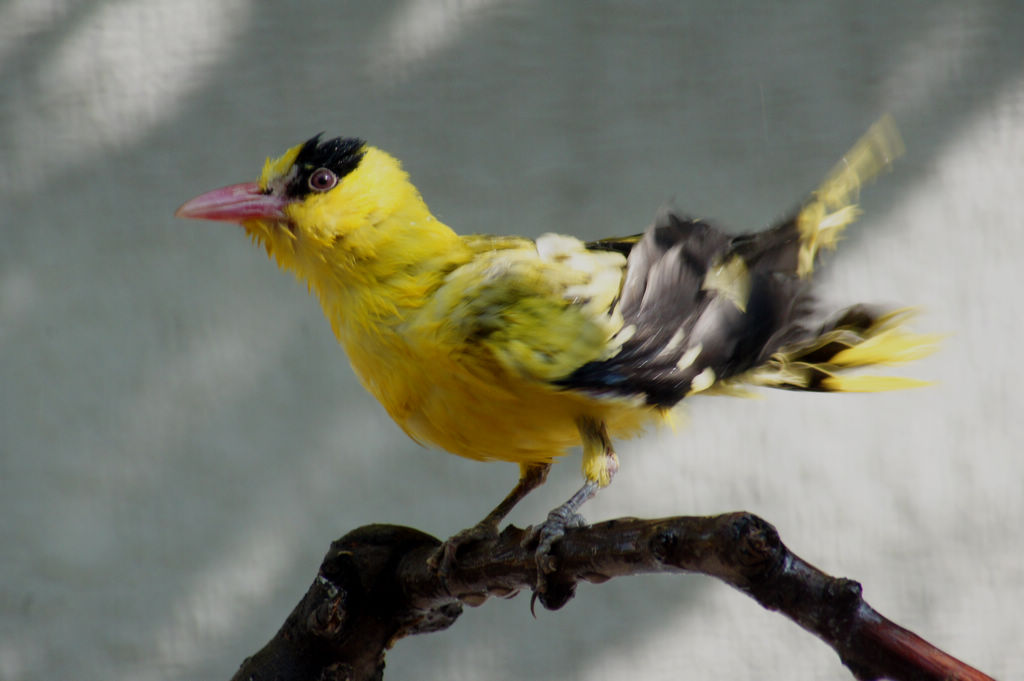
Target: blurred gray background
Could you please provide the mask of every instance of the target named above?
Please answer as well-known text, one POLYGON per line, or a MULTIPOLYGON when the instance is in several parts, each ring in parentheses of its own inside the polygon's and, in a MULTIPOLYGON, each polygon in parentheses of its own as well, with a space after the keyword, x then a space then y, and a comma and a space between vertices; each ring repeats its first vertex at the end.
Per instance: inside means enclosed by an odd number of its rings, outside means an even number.
MULTIPOLYGON (((592 237, 640 231, 666 201, 739 230, 760 229, 795 203, 881 113, 894 114, 909 149, 894 171, 864 192, 864 215, 820 279, 827 304, 873 301, 922 306, 918 329, 949 334, 940 353, 903 371, 937 383, 926 389, 870 396, 765 393, 760 400, 694 399, 681 426, 621 445, 622 469, 613 486, 585 509, 589 519, 751 510, 772 521, 793 550, 825 570, 858 579, 875 608, 950 652, 1004 680, 1024 675, 1023 459, 1020 264, 1024 256, 1024 15, 1020 2, 819 3, 645 2, 450 1, 259 3, 242 0, 5 0, 0 12, 0 679, 163 680, 225 679, 272 635, 307 586, 331 540, 366 522, 408 523, 442 538, 476 521, 512 486, 515 466, 462 460, 412 444, 357 384, 314 299, 229 225, 176 221, 174 208, 203 190, 255 178, 264 159, 318 132, 362 136, 400 157, 437 216, 460 231, 538 234, 552 230, 592 237)), ((583 587, 565 610, 530 617, 527 596, 470 610, 447 632, 402 641, 388 656, 388 679, 849 679, 834 653, 798 627, 709 578, 653 576, 583 587)), ((579 484, 579 455, 566 459, 510 519, 521 526, 538 520, 579 484)))

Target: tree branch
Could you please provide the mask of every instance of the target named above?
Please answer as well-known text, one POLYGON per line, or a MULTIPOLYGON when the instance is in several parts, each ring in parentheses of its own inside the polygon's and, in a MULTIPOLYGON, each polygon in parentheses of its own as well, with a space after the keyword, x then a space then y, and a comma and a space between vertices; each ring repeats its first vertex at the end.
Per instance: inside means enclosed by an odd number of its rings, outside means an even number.
MULTIPOLYGON (((754 598, 765 607, 782 613, 830 645, 857 679, 879 679, 993 681, 988 677, 878 614, 863 600, 859 583, 827 575, 790 552, 771 525, 754 515, 740 512, 711 517, 677 517, 657 520, 619 519, 571 530, 552 548, 557 567, 539 600, 546 608, 558 609, 572 598, 577 581, 602 582, 614 577, 653 572, 694 572, 716 577, 754 598)), ((311 587, 272 640, 238 669, 235 681, 382 679, 385 651, 404 636, 447 629, 462 612, 462 604, 479 605, 492 596, 508 596, 537 584, 537 572, 532 548, 524 545, 528 532, 510 525, 497 539, 464 547, 446 581, 441 579, 425 563, 440 541, 417 530, 398 526, 372 525, 354 530, 332 544, 311 587)))

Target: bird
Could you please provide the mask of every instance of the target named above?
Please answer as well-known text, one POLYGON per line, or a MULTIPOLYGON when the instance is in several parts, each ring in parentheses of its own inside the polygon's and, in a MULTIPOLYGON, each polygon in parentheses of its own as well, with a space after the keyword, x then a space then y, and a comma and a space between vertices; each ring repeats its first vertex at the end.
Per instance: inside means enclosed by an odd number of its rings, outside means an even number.
POLYGON ((177 217, 236 223, 284 270, 291 272, 314 293, 361 383, 411 439, 469 459, 513 462, 521 468, 514 488, 482 521, 444 541, 430 563, 443 573, 451 569, 462 546, 497 534, 499 525, 514 506, 545 481, 552 462, 576 446, 582 447, 583 485, 533 529, 539 574, 553 571, 552 548, 569 527, 583 522, 579 508, 612 480, 620 465, 613 441, 634 436, 670 417, 677 404, 700 394, 747 394, 756 386, 814 392, 881 391, 922 385, 915 378, 847 372, 861 367, 902 364, 932 353, 937 337, 907 330, 913 310, 858 304, 821 316, 811 281, 825 251, 834 250, 845 228, 857 219, 860 188, 903 153, 903 142, 890 115, 875 122, 796 208, 763 230, 734 235, 713 223, 664 208, 647 229, 633 236, 585 240, 554 232, 533 238, 457 233, 434 216, 398 159, 358 138, 316 136, 265 162, 258 181, 232 185, 199 195, 176 210, 177 217))

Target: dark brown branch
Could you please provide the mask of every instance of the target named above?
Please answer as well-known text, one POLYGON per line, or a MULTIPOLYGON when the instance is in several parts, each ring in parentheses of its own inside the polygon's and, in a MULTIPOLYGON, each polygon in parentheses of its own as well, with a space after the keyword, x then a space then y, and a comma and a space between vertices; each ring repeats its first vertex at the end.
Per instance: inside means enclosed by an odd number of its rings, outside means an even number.
MULTIPOLYGON (((827 575, 786 549, 772 526, 752 514, 735 513, 712 517, 679 517, 657 520, 620 519, 571 530, 552 550, 558 564, 540 601, 548 608, 559 608, 572 598, 577 581, 601 582, 613 577, 654 572, 695 572, 713 576, 748 594, 768 609, 779 611, 829 644, 858 679, 954 680, 975 681, 991 679, 881 616, 863 600, 859 583, 827 575)), ((385 650, 405 636, 447 629, 461 613, 463 604, 478 605, 491 596, 506 596, 537 583, 533 552, 523 544, 527 532, 510 526, 496 540, 465 547, 446 582, 438 578, 425 562, 440 541, 415 529, 374 524, 355 530, 332 544, 311 587, 274 638, 263 649, 243 663, 234 680, 382 679, 385 650)))

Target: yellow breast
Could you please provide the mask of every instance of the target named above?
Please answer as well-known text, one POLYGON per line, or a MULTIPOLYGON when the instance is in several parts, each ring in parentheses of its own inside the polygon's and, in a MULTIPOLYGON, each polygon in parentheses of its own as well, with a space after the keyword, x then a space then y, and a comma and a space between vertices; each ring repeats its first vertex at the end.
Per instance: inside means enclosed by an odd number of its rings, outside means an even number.
POLYGON ((461 456, 481 460, 501 460, 520 463, 548 461, 580 443, 576 422, 583 415, 605 421, 616 438, 633 436, 661 414, 638 401, 599 399, 515 375, 489 357, 436 347, 428 355, 396 336, 386 340, 379 337, 346 343, 352 365, 366 388, 380 401, 394 420, 415 440, 434 445, 461 456))

